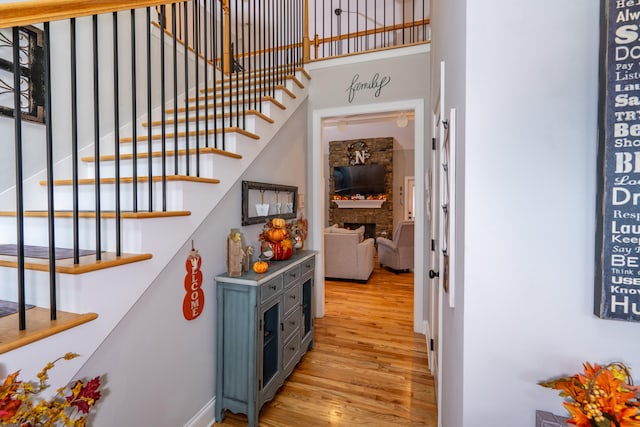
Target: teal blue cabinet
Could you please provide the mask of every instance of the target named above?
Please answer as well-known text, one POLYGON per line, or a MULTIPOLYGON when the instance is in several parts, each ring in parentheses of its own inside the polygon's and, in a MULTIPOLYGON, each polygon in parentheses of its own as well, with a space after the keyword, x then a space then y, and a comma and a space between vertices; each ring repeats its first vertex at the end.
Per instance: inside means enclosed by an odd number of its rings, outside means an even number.
POLYGON ((230 277, 225 274, 216 277, 217 315, 217 329, 215 418, 217 422, 222 421, 226 410, 247 415, 249 426, 257 426, 259 412, 264 403, 272 399, 305 353, 313 347, 313 295, 315 260, 315 251, 298 251, 290 260, 271 262, 268 272, 261 274, 247 272, 239 277, 230 277))

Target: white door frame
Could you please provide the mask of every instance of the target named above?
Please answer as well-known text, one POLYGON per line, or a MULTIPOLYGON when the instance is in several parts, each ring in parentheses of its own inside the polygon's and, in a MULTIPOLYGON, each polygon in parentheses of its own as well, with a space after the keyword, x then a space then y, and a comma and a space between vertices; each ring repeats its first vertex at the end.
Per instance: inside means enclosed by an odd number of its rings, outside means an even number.
MULTIPOLYGON (((323 231, 325 222, 326 200, 324 155, 322 139, 322 119, 329 117, 375 113, 402 110, 413 110, 415 117, 414 123, 415 155, 415 176, 425 176, 425 150, 429 144, 425 141, 424 108, 424 99, 414 99, 386 103, 352 106, 347 106, 314 110, 312 114, 311 139, 311 151, 307 158, 308 169, 310 173, 307 177, 311 194, 307 198, 309 209, 309 221, 312 235, 311 248, 319 252, 315 279, 315 316, 324 317, 324 282, 323 231)), ((428 327, 425 317, 424 297, 426 282, 426 273, 425 238, 428 234, 425 225, 424 199, 425 189, 424 180, 416 180, 415 216, 414 285, 414 331, 426 335, 428 327)))

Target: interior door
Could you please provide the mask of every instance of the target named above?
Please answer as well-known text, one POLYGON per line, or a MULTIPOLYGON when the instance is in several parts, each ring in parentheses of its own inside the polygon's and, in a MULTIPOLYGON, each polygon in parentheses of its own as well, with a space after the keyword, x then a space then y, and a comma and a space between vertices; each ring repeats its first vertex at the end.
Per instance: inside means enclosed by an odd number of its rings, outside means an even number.
POLYGON ((446 232, 445 218, 446 208, 445 194, 443 187, 447 181, 443 165, 444 155, 443 150, 446 135, 443 123, 445 116, 444 104, 445 86, 445 71, 444 62, 441 62, 439 86, 435 94, 432 115, 432 127, 434 138, 432 144, 432 152, 430 172, 427 176, 427 188, 430 193, 430 202, 426 205, 430 207, 429 219, 431 226, 432 239, 431 252, 431 269, 429 273, 431 285, 430 294, 431 298, 430 317, 431 333, 430 364, 436 387, 438 414, 438 425, 441 426, 442 393, 442 376, 443 360, 442 353, 443 331, 443 318, 442 314, 444 299, 444 287, 442 281, 445 271, 443 243, 446 232))
POLYGON ((415 178, 412 176, 405 176, 404 181, 404 220, 414 220, 415 210, 415 178))

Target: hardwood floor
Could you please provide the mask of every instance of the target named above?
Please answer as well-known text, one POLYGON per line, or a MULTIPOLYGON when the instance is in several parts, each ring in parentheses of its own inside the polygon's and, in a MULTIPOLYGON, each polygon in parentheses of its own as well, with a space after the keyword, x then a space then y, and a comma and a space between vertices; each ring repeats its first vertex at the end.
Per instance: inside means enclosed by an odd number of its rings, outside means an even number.
MULTIPOLYGON (((260 413, 260 426, 328 426, 437 426, 437 413, 434 381, 428 370, 425 336, 413 333, 413 273, 395 274, 377 267, 367 284, 333 281, 325 281, 325 317, 315 320, 315 346, 307 353, 272 401, 264 405, 260 413)), ((225 421, 214 426, 246 426, 246 416, 227 411, 225 421)))

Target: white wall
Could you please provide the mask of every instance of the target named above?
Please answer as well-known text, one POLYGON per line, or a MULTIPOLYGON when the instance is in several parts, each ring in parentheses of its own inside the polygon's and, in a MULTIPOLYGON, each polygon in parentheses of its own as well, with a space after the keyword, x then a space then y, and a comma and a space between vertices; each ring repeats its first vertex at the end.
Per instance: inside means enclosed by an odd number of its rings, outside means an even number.
POLYGON ((458 129, 464 149, 464 247, 463 282, 458 283, 456 309, 445 311, 445 382, 442 424, 447 427, 498 425, 520 426, 533 425, 536 408, 566 414, 556 392, 536 386, 536 381, 579 371, 584 361, 598 362, 623 361, 638 369, 640 361, 635 340, 639 326, 633 323, 601 320, 593 315, 593 290, 596 177, 599 1, 572 0, 565 2, 546 0, 538 2, 440 0, 433 5, 434 39, 434 59, 447 59, 447 107, 457 107, 462 119, 458 129))
MULTIPOLYGON (((432 37, 431 86, 433 95, 432 100, 435 105, 437 99, 441 99, 446 111, 455 106, 460 125, 456 129, 459 142, 464 143, 466 131, 463 125, 465 116, 465 33, 465 10, 466 0, 434 0, 431 7, 432 37), (445 61, 445 94, 440 94, 440 61, 445 61)), ((439 338, 439 348, 441 352, 441 382, 442 392, 439 398, 440 425, 448 427, 463 426, 463 404, 463 357, 465 349, 463 338, 466 331, 464 322, 465 290, 466 284, 464 280, 462 267, 463 257, 467 255, 458 250, 457 257, 455 309, 450 309, 446 301, 440 308, 442 315, 442 333, 439 338)), ((459 166, 456 180, 459 191, 458 195, 464 194, 464 168, 459 166)), ((458 230, 457 248, 463 248, 466 243, 462 239, 462 215, 455 219, 458 230)), ((464 161, 464 147, 462 143, 458 147, 458 164, 464 161)), ((464 212, 461 197, 456 200, 458 213, 464 212)), ((470 426, 484 424, 471 422, 470 426)), ((432 108, 428 108, 427 113, 431 114, 432 108)), ((481 401, 483 396, 477 396, 481 401)))
MULTIPOLYGON (((226 238, 231 228, 241 228, 241 182, 239 180, 194 234, 187 240, 178 254, 78 373, 78 377, 89 377, 106 374, 104 386, 108 391, 97 410, 92 425, 96 427, 129 426, 163 426, 172 427, 184 425, 199 411, 212 401, 215 394, 215 374, 216 300, 214 275, 226 272, 226 238), (184 290, 185 262, 191 248, 191 239, 202 256, 203 287, 205 298, 204 309, 200 317, 192 321, 185 320, 182 313, 184 290)), ((295 113, 241 179, 298 186, 301 192, 305 193, 306 111, 304 104, 295 113)), ((260 224, 243 228, 246 241, 258 249, 258 235, 262 228, 260 224)), ((211 410, 204 413, 202 421, 213 422, 213 407, 207 407, 211 410)))

